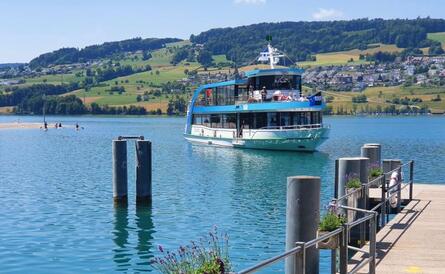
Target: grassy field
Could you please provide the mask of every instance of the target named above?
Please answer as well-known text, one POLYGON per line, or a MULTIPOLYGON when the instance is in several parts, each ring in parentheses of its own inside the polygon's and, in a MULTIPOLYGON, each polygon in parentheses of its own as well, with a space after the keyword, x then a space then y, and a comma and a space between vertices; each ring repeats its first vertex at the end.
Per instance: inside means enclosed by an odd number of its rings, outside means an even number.
MULTIPOLYGON (((390 103, 386 103, 386 100, 391 100, 394 98, 420 98, 424 101, 416 105, 421 106, 427 106, 433 110, 445 110, 445 88, 437 88, 414 86, 408 87, 396 86, 394 87, 373 87, 367 88, 363 93, 355 92, 326 92, 325 96, 329 95, 334 97, 333 103, 329 103, 333 108, 335 113, 340 107, 347 111, 353 110, 355 105, 356 109, 359 110, 367 105, 375 107, 379 104, 382 108, 392 104, 390 103), (364 93, 368 99, 368 103, 353 104, 351 98, 364 93), (439 94, 443 99, 442 101, 434 102, 430 100, 434 98, 439 94)), ((401 105, 396 106, 401 108, 401 105)))
POLYGON ((440 32, 438 33, 428 33, 428 34, 427 38, 432 40, 437 41, 442 43, 442 48, 444 48, 445 50, 445 32, 440 32))
POLYGON ((360 50, 356 49, 347 51, 343 51, 330 53, 326 53, 316 54, 316 61, 299 62, 298 65, 303 67, 312 66, 334 65, 353 64, 363 64, 368 62, 363 60, 359 60, 360 54, 364 55, 369 54, 373 54, 379 51, 386 52, 399 52, 403 50, 402 48, 399 48, 394 45, 378 44, 371 44, 369 49, 364 50, 360 50), (351 58, 354 61, 350 62, 351 58))

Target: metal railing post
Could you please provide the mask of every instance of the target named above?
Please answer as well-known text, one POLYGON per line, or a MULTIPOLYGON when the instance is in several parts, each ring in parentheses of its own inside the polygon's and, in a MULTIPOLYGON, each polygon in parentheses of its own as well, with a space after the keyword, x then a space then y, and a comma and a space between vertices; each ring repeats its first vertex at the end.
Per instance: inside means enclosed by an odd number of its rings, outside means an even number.
POLYGON ((410 162, 410 174, 409 178, 410 182, 409 193, 409 200, 411 201, 413 197, 413 183, 414 169, 413 171, 414 167, 414 162, 412 159, 410 162))
POLYGON ((296 247, 301 247, 301 250, 295 254, 295 266, 296 266, 294 274, 305 274, 306 272, 306 249, 305 242, 296 242, 296 247))
POLYGON ((347 224, 343 224, 343 230, 340 236, 339 261, 340 259, 339 268, 339 273, 341 274, 345 274, 347 273, 348 259, 348 228, 347 224))
POLYGON ((384 173, 381 177, 381 184, 382 182, 381 189, 381 203, 382 201, 381 210, 381 227, 385 226, 386 222, 386 201, 386 182, 385 175, 384 173))
POLYGON ((400 167, 398 169, 398 175, 397 198, 398 196, 397 203, 397 213, 399 213, 401 212, 402 198, 402 177, 401 173, 402 171, 402 167, 400 164, 400 167))
POLYGON ((336 274, 337 272, 337 249, 332 249, 331 252, 331 274, 336 274))
POLYGON ((369 244, 370 245, 369 252, 369 260, 370 258, 369 265, 369 274, 375 274, 376 260, 376 218, 376 213, 373 213, 373 218, 370 219, 369 244))

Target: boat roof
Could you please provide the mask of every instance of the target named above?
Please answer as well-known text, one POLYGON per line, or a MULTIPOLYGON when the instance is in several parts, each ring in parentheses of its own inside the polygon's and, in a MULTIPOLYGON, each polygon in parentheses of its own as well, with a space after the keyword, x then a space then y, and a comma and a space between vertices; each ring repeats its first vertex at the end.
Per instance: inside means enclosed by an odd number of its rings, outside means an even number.
POLYGON ((222 82, 218 82, 204 85, 204 86, 201 87, 204 89, 218 87, 224 86, 237 85, 247 84, 247 79, 236 79, 234 80, 226 81, 222 82))
POLYGON ((261 76, 270 75, 301 75, 304 71, 303 69, 299 68, 276 68, 272 69, 258 69, 245 72, 246 77, 250 78, 251 77, 261 76))

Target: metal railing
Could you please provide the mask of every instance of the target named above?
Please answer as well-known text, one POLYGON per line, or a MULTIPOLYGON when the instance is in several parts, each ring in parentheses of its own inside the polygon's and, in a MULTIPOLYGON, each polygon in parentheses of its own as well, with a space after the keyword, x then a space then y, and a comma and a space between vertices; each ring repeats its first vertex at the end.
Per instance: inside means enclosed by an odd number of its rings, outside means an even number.
MULTIPOLYGON (((410 161, 398 167, 381 175, 358 188, 336 199, 333 199, 331 204, 343 210, 360 212, 364 215, 356 220, 345 223, 342 227, 307 242, 296 242, 295 247, 278 255, 260 262, 253 266, 236 273, 241 274, 247 274, 256 272, 291 256, 295 256, 295 259, 304 262, 306 254, 306 250, 332 237, 339 237, 339 261, 338 272, 341 274, 349 273, 354 274, 368 264, 370 274, 375 274, 376 262, 376 239, 378 219, 377 218, 380 213, 381 227, 385 225, 388 220, 388 205, 391 199, 394 195, 398 195, 398 200, 401 201, 401 190, 409 186, 409 196, 408 200, 411 201, 413 196, 413 177, 414 161, 410 161), (381 201, 370 210, 350 207, 340 204, 351 196, 360 192, 366 194, 362 197, 369 198, 369 188, 376 185, 380 186, 381 192, 381 201), (349 235, 352 228, 359 225, 364 225, 369 223, 368 237, 369 241, 369 250, 367 251, 349 245, 349 235), (348 272, 348 250, 364 253, 368 256, 357 264, 348 272), (390 187, 386 179, 394 172, 399 172, 400 180, 395 184, 390 187), (403 185, 403 180, 402 171, 404 167, 409 167, 409 181, 403 185)), ((337 273, 336 254, 336 250, 333 250, 331 258, 331 273, 337 273)), ((305 273, 305 263, 300 263, 296 273, 305 273)), ((400 209, 400 203, 398 203, 398 213, 400 209)), ((365 202, 366 207, 368 201, 365 202)))

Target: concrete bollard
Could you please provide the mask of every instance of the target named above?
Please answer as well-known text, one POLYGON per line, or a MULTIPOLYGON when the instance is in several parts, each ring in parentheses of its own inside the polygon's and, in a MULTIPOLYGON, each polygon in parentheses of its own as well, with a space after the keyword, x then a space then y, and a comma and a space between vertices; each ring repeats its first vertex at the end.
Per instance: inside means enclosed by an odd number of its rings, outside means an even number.
MULTIPOLYGON (((361 185, 368 183, 369 165, 369 158, 361 157, 348 157, 346 158, 338 158, 336 165, 336 177, 335 182, 336 194, 335 198, 340 198, 346 194, 346 187, 348 180, 351 176, 356 177, 360 180, 361 185)), ((366 187, 360 194, 360 196, 353 195, 339 202, 340 205, 364 209, 368 209, 368 191, 366 187)), ((359 243, 360 247, 365 242, 366 234, 366 225, 364 224, 352 228, 350 238, 353 243, 359 243)), ((339 210, 346 215, 349 222, 357 219, 363 216, 363 213, 350 210, 339 210)))
POLYGON ((402 161, 399 159, 384 159, 383 162, 383 172, 386 173, 391 171, 402 165, 402 161))
POLYGON ((378 144, 365 144, 365 145, 361 147, 361 157, 364 157, 369 158, 369 162, 370 166, 376 166, 381 167, 381 146, 378 144))
POLYGON ((150 203, 152 199, 152 157, 151 142, 146 140, 137 140, 136 143, 136 203, 150 203))
POLYGON ((357 176, 360 180, 361 184, 364 184, 368 182, 368 174, 369 158, 361 157, 347 157, 343 158, 338 158, 336 165, 336 176, 335 183, 336 181, 335 192, 335 199, 345 195, 345 190, 348 178, 348 176, 357 176))
POLYGON ((118 203, 122 202, 126 203, 128 194, 127 179, 127 142, 124 140, 112 140, 112 151, 113 173, 112 177, 113 185, 113 195, 114 201, 118 203))
MULTIPOLYGON (((296 247, 296 242, 306 242, 316 238, 320 216, 320 189, 321 185, 319 177, 303 176, 287 177, 287 196, 286 219, 286 250, 296 247)), ((302 256, 291 256, 286 259, 285 264, 285 273, 290 274, 303 273, 302 270, 305 269, 305 274, 319 273, 319 251, 314 247, 306 249, 305 258, 305 262, 301 261, 302 256)))

